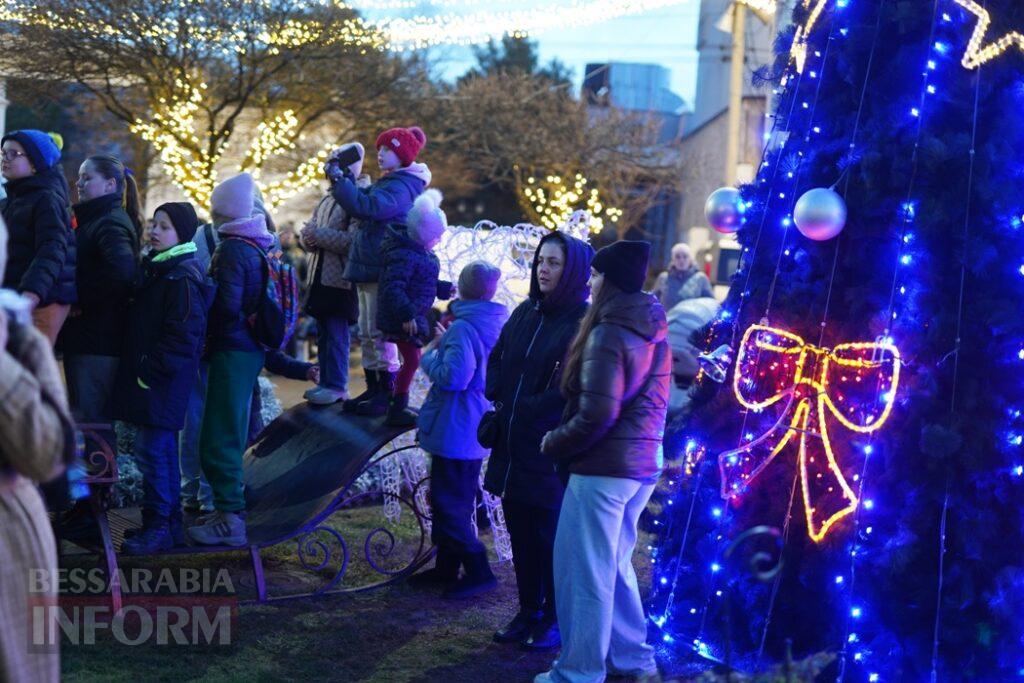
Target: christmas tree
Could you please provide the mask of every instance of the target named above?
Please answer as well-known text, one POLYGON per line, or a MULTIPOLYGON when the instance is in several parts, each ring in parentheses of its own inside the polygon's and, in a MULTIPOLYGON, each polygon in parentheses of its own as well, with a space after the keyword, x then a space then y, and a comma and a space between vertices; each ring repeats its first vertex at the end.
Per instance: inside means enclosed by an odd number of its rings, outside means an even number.
POLYGON ((741 264, 719 315, 703 333, 709 361, 695 388, 695 409, 665 451, 677 460, 650 526, 657 534, 651 619, 669 658, 695 653, 752 671, 794 657, 833 653, 827 680, 1004 680, 1024 674, 1024 234, 1024 162, 1024 5, 1016 0, 799 0, 790 27, 778 38, 776 64, 761 76, 776 89, 763 161, 755 181, 742 189, 741 264))

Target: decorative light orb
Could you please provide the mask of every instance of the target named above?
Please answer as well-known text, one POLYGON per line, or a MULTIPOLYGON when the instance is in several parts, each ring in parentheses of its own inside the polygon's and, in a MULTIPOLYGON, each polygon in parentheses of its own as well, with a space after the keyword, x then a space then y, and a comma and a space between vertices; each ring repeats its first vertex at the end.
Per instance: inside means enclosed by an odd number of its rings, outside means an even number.
POLYGON ((744 206, 740 192, 736 188, 728 187, 723 187, 714 191, 708 198, 705 204, 705 215, 708 225, 720 233, 729 234, 737 232, 741 226, 744 206))
POLYGON ((803 194, 796 203, 793 216, 794 221, 799 231, 810 240, 823 241, 831 239, 840 233, 845 226, 847 217, 847 209, 844 199, 833 190, 829 188, 814 188, 803 194))

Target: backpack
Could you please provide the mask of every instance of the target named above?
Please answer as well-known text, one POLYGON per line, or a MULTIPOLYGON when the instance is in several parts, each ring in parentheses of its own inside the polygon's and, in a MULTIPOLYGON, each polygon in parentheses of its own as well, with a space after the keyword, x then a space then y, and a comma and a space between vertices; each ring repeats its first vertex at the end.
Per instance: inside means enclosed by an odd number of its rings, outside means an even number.
POLYGON ((283 349, 294 333, 299 312, 299 293, 297 277, 294 268, 282 260, 282 253, 279 249, 270 253, 266 252, 256 243, 247 239, 233 236, 230 239, 238 239, 256 249, 261 255, 264 265, 264 277, 261 292, 255 310, 247 316, 247 322, 254 339, 267 350, 275 351, 283 349))

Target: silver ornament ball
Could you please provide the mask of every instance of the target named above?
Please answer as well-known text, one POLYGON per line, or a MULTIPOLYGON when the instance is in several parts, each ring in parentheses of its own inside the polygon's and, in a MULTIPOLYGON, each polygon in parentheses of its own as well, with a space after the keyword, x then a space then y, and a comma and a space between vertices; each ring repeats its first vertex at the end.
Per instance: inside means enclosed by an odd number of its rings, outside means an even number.
POLYGON ((793 217, 794 222, 801 233, 810 240, 823 241, 831 239, 840 233, 845 226, 847 217, 847 209, 844 199, 833 190, 829 188, 814 188, 804 193, 798 200, 795 206, 793 217))
POLYGON ((708 198, 705 205, 705 216, 709 226, 721 233, 730 234, 737 232, 741 226, 744 206, 741 194, 736 188, 728 187, 723 187, 714 191, 708 198))

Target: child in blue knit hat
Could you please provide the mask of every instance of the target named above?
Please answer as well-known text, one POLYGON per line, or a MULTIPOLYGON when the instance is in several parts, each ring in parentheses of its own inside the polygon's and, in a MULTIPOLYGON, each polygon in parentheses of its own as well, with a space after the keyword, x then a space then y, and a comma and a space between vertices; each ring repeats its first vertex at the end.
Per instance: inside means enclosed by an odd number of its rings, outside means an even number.
POLYGON ((2 157, 0 171, 6 180, 7 198, 0 203, 0 212, 9 229, 9 260, 2 286, 20 292, 33 308, 33 323, 54 343, 72 305, 76 300, 74 268, 75 264, 75 239, 72 230, 69 187, 60 165, 60 149, 55 137, 38 130, 17 130, 0 138, 2 157))

